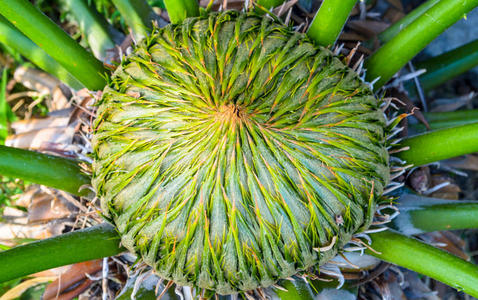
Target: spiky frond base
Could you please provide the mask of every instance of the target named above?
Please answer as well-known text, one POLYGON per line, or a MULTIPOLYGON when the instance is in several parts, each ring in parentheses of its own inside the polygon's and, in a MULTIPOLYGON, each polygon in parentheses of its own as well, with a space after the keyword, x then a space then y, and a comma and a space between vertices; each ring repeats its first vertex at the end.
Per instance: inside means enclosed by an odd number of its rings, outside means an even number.
POLYGON ((326 263, 358 232, 366 230, 372 221, 376 201, 390 180, 386 135, 387 124, 378 101, 359 77, 328 50, 316 46, 305 36, 266 17, 228 11, 186 20, 183 24, 157 29, 126 58, 114 74, 100 101, 93 142, 95 158, 93 184, 101 200, 103 212, 117 227, 127 248, 137 253, 162 276, 179 284, 209 289, 224 294, 270 286, 278 280, 326 263))

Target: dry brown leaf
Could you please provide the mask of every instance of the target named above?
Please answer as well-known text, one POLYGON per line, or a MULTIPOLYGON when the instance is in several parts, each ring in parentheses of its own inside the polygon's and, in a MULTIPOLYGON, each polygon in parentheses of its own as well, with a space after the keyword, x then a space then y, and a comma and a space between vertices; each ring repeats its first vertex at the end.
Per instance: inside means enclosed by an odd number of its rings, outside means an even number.
POLYGON ((74 126, 69 126, 67 127, 56 127, 44 128, 39 130, 35 130, 27 132, 20 134, 11 135, 5 140, 5 145, 12 147, 27 149, 41 149, 48 148, 48 145, 51 144, 68 145, 72 143, 73 136, 75 132, 74 126))
MULTIPOLYGON (((79 119, 82 114, 86 114, 90 116, 91 117, 95 116, 92 114, 91 103, 93 103, 93 97, 90 96, 92 95, 80 96, 77 93, 77 97, 80 97, 81 101, 79 101, 79 104, 75 105, 73 112, 70 114, 70 118, 69 123, 73 123, 79 119)), ((137 95, 139 98, 139 93, 137 95)))
POLYGON ((40 187, 37 185, 29 185, 25 191, 19 195, 18 199, 15 201, 15 205, 20 206, 26 208, 29 206, 33 198, 38 191, 40 191, 40 187))
POLYGON ((88 279, 82 281, 79 285, 75 285, 72 289, 65 293, 58 295, 58 297, 52 298, 46 299, 48 298, 43 298, 43 300, 72 300, 79 296, 80 294, 88 289, 93 282, 92 280, 88 279))
POLYGON ((66 218, 70 217, 76 210, 72 205, 61 197, 57 197, 53 195, 44 193, 39 193, 34 197, 30 206, 28 210, 28 220, 29 224, 33 224, 44 223, 57 219, 66 218))
MULTIPOLYGON (((0 224, 0 243, 10 246, 15 246, 19 239, 42 239, 51 237, 62 233, 62 232, 65 227, 65 223, 52 222, 45 224, 29 224, 29 217, 28 213, 11 207, 6 207, 2 217, 5 222, 0 224)), ((17 205, 27 208, 31 205, 35 198, 40 195, 45 194, 42 190, 39 185, 30 185, 26 191, 22 193, 15 203, 17 205)), ((68 205, 69 209, 73 206, 68 205)))
POLYGON ((44 300, 57 299, 72 299, 77 296, 89 286, 93 282, 84 274, 93 275, 102 270, 102 259, 78 263, 70 266, 66 272, 60 275, 60 277, 48 285, 45 290, 43 297, 44 300), (71 290, 69 289, 75 287, 71 290))
POLYGON ((47 94, 51 94, 55 88, 61 84, 59 80, 45 72, 36 69, 20 66, 15 70, 14 74, 14 78, 17 82, 21 82, 24 86, 30 89, 35 90, 41 93, 47 94))
POLYGON ((6 99, 7 102, 11 102, 15 100, 27 97, 31 98, 38 97, 42 96, 43 94, 36 91, 22 91, 24 92, 19 92, 13 93, 8 95, 6 99))
POLYGON ((470 154, 462 157, 455 158, 453 159, 447 160, 443 163, 448 166, 454 168, 466 170, 478 171, 478 155, 476 154, 470 154))
POLYGON ((28 225, 27 213, 17 209, 11 207, 7 207, 4 209, 4 213, 2 217, 5 222, 0 223, 0 243, 11 246, 13 246, 16 244, 16 240, 25 238, 32 239, 36 239, 40 238, 45 237, 45 232, 46 226, 42 225, 32 226, 28 225))
POLYGON ((405 16, 405 15, 406 14, 399 10, 394 7, 391 7, 384 13, 383 18, 383 19, 387 20, 392 24, 398 21, 405 16))
POLYGON ((368 38, 371 38, 375 36, 384 30, 389 26, 387 23, 379 21, 365 20, 352 20, 347 23, 347 26, 352 29, 356 31, 360 34, 368 38))
POLYGON ((70 108, 71 106, 69 99, 70 99, 72 95, 70 91, 66 89, 60 87, 62 86, 56 86, 52 91, 51 97, 51 101, 47 101, 47 103, 49 111, 56 111, 70 108))
MULTIPOLYGON (((361 272, 360 274, 360 278, 351 283, 351 287, 360 286, 368 282, 374 281, 374 280, 388 270, 391 265, 391 264, 388 263, 383 261, 378 260, 378 262, 376 266, 372 269, 365 272, 361 272)), ((368 255, 364 255, 365 258, 368 255)))
POLYGON ((384 272, 381 276, 377 278, 373 281, 371 283, 375 288, 381 297, 381 299, 406 299, 406 298, 399 284, 399 280, 396 274, 392 272, 384 272))
POLYGON ((357 33, 351 32, 342 32, 339 37, 339 41, 363 41, 367 40, 367 38, 357 33))
POLYGON ((51 116, 44 118, 34 118, 27 120, 22 120, 16 121, 11 124, 11 128, 15 131, 16 134, 19 134, 34 130, 45 129, 43 128, 60 127, 64 127, 68 125, 69 116, 72 110, 68 109, 69 110, 56 111, 55 116, 51 116))
POLYGON ((401 0, 385 0, 400 11, 403 12, 404 12, 404 8, 402 4, 401 0))
POLYGON ((420 194, 424 193, 426 191, 430 188, 431 182, 431 176, 430 172, 429 167, 425 166, 424 167, 420 167, 413 171, 410 175, 408 179, 410 186, 416 191, 420 194))
POLYGON ((61 234, 64 228, 64 224, 52 224, 30 225, 26 225, 6 223, 0 223, 0 243, 7 246, 16 246, 19 240, 24 239, 39 239, 37 240, 48 238, 56 235, 61 234))
POLYGON ((445 186, 434 192, 429 195, 430 197, 437 198, 453 200, 458 200, 459 198, 459 194, 461 191, 460 186, 456 185, 454 179, 446 175, 438 174, 434 174, 431 178, 431 186, 432 188, 446 182, 449 182, 450 184, 445 186))

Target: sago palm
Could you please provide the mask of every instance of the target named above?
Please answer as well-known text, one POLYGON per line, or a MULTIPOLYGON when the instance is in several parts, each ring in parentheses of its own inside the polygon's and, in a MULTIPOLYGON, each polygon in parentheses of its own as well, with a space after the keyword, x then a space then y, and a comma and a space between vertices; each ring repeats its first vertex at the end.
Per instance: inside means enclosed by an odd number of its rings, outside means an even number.
MULTIPOLYGON (((127 249, 152 268, 156 274, 180 286, 190 286, 199 296, 238 294, 248 297, 269 292, 284 299, 313 297, 311 289, 300 290, 285 280, 295 276, 313 279, 323 273, 334 258, 357 248, 383 260, 420 272, 476 297, 478 293, 478 267, 436 248, 387 228, 387 224, 401 231, 403 223, 419 232, 447 229, 477 228, 478 204, 474 202, 417 204, 400 223, 383 223, 382 209, 396 204, 389 192, 399 186, 394 180, 408 168, 478 151, 478 122, 401 139, 397 139, 398 123, 408 115, 387 111, 388 103, 382 97, 387 89, 383 87, 409 61, 438 35, 478 5, 478 0, 430 0, 381 35, 383 46, 365 60, 349 67, 351 56, 343 58, 333 47, 356 0, 324 0, 305 35, 284 24, 267 9, 282 4, 280 0, 246 1, 243 11, 212 12, 212 2, 207 9, 200 8, 195 0, 164 0, 172 24, 159 28, 150 6, 143 0, 113 0, 132 30, 135 43, 132 51, 116 62, 105 58, 105 50, 114 46, 105 21, 83 1, 64 1, 92 40, 92 50, 106 65, 79 45, 26 0, 1 0, 0 39, 74 89, 88 88, 97 99, 91 139, 93 164, 82 169, 78 161, 2 146, 0 150, 0 173, 64 190, 79 196, 91 196, 90 186, 100 200, 105 224, 14 248, 0 253, 0 282, 61 265, 118 254, 127 249)), ((476 59, 463 63, 465 69, 476 63, 476 59)))

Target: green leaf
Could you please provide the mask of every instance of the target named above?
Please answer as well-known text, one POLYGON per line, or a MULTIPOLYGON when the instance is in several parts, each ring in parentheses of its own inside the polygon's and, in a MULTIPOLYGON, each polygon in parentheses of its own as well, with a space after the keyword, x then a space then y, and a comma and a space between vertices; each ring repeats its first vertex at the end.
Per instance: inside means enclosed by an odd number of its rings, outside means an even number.
POLYGON ((306 34, 317 43, 325 47, 334 45, 344 26, 349 16, 351 11, 358 0, 324 0, 321 5, 310 26, 306 34))
POLYGON ((17 62, 21 62, 25 67, 25 61, 22 57, 22 55, 34 64, 48 73, 56 77, 66 84, 75 89, 80 89, 85 87, 77 80, 64 68, 55 60, 42 49, 26 36, 22 33, 6 19, 0 15, 0 42, 7 51, 17 62))
POLYGON ((428 132, 405 139, 400 144, 401 147, 408 148, 408 150, 397 153, 394 155, 410 164, 419 166, 442 160, 476 152, 478 151, 478 123, 472 123, 470 124, 428 132))
POLYGON ((366 81, 378 81, 373 85, 376 90, 381 87, 386 83, 408 62, 432 41, 449 27, 461 19, 467 13, 478 6, 478 0, 441 0, 426 11, 386 43, 365 61, 365 66, 367 70, 366 81))
POLYGON ((26 150, 3 146, 0 146, 0 174, 22 179, 67 191, 73 194, 80 195, 88 194, 88 190, 83 189, 80 191, 82 186, 90 183, 90 179, 88 175, 84 174, 79 166, 79 162, 73 160, 26 150))
POLYGON ((388 262, 396 264, 403 267, 428 276, 466 293, 474 297, 478 297, 478 266, 457 257, 449 253, 420 241, 414 238, 408 237, 389 230, 371 234, 372 241, 371 246, 375 251, 366 250, 366 253, 388 262))
POLYGON ((0 144, 3 145, 8 134, 8 123, 14 121, 16 118, 6 100, 6 88, 8 76, 8 69, 4 68, 2 74, 0 85, 0 144))
POLYGON ((6 251, 0 252, 0 283, 31 274, 41 271, 56 267, 99 258, 115 255, 125 250, 119 246, 120 239, 114 228, 105 223, 93 227, 65 234, 51 238, 15 247, 6 251))
POLYGON ((83 48, 64 31, 36 8, 28 0, 3 0, 0 6, 0 13, 16 27, 61 65, 71 74, 74 76, 90 90, 102 90, 106 84, 105 75, 108 71, 104 68, 103 64, 99 61, 90 53, 83 48))
POLYGON ((155 18, 155 15, 150 5, 144 0, 113 0, 114 4, 132 31, 135 39, 139 40, 145 37, 149 34, 152 22, 155 18))
POLYGON ((98 12, 93 4, 89 4, 87 0, 62 0, 63 8, 72 15, 78 24, 80 31, 85 35, 91 50, 97 58, 104 61, 107 57, 107 52, 115 47, 114 37, 117 36, 119 43, 124 37, 112 27, 102 15, 98 12))
POLYGON ((189 17, 199 16, 199 6, 196 0, 165 0, 164 2, 171 22, 176 24, 180 23, 185 19, 189 17))

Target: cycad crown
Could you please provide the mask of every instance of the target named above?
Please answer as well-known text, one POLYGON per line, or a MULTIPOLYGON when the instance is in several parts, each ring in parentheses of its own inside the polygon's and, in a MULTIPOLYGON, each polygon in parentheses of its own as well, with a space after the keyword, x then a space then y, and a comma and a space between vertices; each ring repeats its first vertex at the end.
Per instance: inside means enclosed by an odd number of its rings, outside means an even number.
POLYGON ((278 280, 326 263, 348 242, 353 234, 368 229, 376 203, 389 179, 388 154, 386 148, 385 120, 378 101, 358 76, 328 50, 314 45, 307 37, 267 17, 228 11, 187 19, 184 23, 154 30, 117 69, 100 102, 93 141, 95 155, 93 184, 100 196, 103 212, 119 230, 124 246, 137 253, 162 276, 181 285, 190 285, 226 294, 269 286, 278 280))

